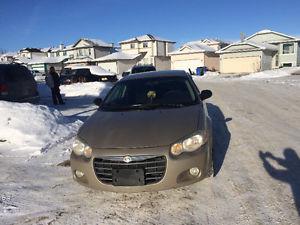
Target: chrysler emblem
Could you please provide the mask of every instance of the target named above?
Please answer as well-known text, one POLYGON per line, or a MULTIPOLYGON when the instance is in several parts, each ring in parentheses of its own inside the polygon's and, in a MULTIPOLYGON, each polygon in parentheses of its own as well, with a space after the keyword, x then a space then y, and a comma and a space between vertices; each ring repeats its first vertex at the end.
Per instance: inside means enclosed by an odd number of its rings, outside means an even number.
POLYGON ((133 159, 129 156, 124 156, 123 159, 124 162, 127 163, 131 162, 132 160, 133 159))

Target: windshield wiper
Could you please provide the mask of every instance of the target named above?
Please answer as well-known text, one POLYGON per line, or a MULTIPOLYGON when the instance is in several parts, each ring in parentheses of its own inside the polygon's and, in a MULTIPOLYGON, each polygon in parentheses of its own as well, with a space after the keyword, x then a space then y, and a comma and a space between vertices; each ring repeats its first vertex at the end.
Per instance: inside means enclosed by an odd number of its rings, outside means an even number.
POLYGON ((166 103, 157 103, 153 104, 149 103, 150 104, 137 104, 125 106, 106 106, 100 107, 104 110, 120 111, 135 110, 148 110, 160 108, 180 108, 188 105, 184 104, 166 103))
POLYGON ((182 104, 164 103, 158 103, 154 104, 148 103, 150 104, 138 104, 129 106, 130 108, 135 109, 146 110, 160 108, 179 108, 185 106, 182 104))

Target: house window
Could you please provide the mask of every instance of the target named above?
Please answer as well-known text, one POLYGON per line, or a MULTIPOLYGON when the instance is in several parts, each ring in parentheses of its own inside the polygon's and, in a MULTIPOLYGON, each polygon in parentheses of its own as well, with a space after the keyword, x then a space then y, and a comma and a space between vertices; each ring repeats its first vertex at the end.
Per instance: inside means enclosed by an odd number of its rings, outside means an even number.
POLYGON ((56 56, 59 56, 59 52, 56 52, 56 56))
POLYGON ((291 43, 287 44, 283 44, 283 54, 293 54, 294 52, 294 43, 291 43))
POLYGON ((79 49, 78 55, 81 56, 83 55, 82 50, 83 49, 79 49))
POLYGON ((135 43, 131 43, 130 46, 131 49, 135 48, 135 43))
POLYGON ((91 49, 89 47, 88 52, 88 54, 91 55, 91 49))
POLYGON ((292 67, 292 63, 283 63, 282 66, 285 67, 292 67))
POLYGON ((148 42, 143 42, 143 48, 148 48, 148 42))
POLYGON ((67 55, 66 51, 63 51, 63 56, 66 56, 67 55))

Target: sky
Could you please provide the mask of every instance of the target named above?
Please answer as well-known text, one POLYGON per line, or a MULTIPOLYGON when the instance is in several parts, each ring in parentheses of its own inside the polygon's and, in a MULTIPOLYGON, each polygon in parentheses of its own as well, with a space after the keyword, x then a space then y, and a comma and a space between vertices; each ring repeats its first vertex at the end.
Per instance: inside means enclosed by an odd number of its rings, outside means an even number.
POLYGON ((0 0, 0 49, 8 51, 16 51, 25 47, 39 47, 57 46, 61 43, 72 44, 82 37, 100 39, 109 43, 115 43, 133 37, 149 33, 164 38, 176 41, 178 46, 188 41, 210 38, 216 38, 227 41, 235 41, 239 40, 241 32, 248 36, 262 29, 270 29, 290 35, 300 36, 300 0, 250 0, 246 1, 240 0, 210 0, 205 1, 199 0, 150 0, 146 1, 140 0, 94 0, 90 1, 68 0, 0 0))

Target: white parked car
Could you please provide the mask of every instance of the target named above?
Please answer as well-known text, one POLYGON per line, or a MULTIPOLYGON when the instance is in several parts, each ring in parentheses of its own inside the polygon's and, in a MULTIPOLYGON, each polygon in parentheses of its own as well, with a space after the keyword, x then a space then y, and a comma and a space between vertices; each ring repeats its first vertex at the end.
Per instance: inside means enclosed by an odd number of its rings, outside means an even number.
POLYGON ((37 70, 31 70, 32 75, 33 75, 35 80, 38 81, 44 81, 45 79, 45 74, 37 70))

